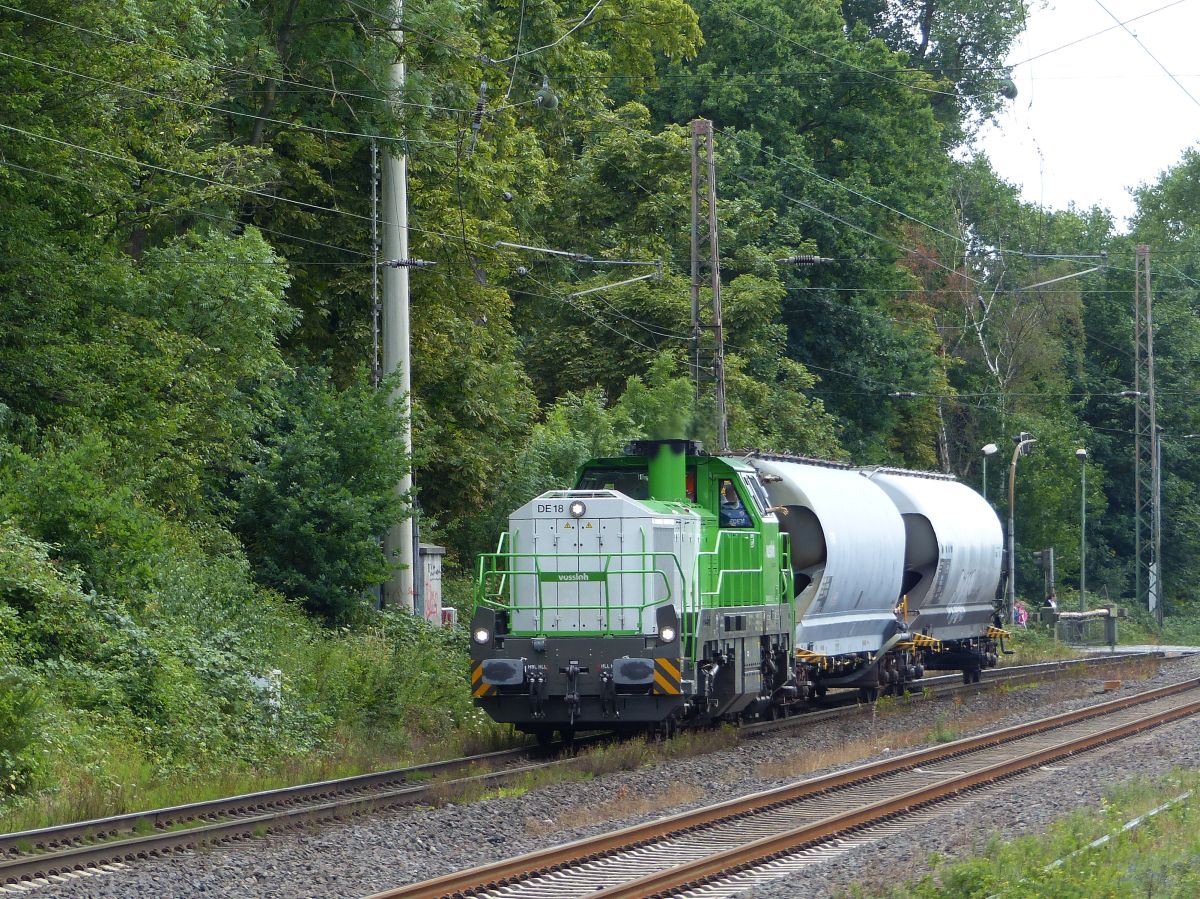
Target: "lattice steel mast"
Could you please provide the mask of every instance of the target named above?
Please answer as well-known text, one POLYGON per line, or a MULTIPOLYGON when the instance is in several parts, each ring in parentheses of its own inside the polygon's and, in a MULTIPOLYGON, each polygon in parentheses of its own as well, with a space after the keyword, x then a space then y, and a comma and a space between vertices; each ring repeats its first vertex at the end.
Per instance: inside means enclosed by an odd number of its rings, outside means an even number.
POLYGON ((725 388, 723 326, 720 293, 720 274, 715 164, 712 121, 697 118, 691 124, 692 186, 691 211, 691 271, 693 376, 698 386, 700 378, 700 338, 703 328, 714 331, 715 347, 713 362, 715 384, 717 452, 723 454, 729 451, 725 388), (700 318, 700 271, 706 264, 710 272, 713 315, 712 325, 702 325, 700 318), (702 258, 705 243, 702 231, 705 227, 707 231, 708 258, 702 258))
POLYGON ((1137 245, 1135 257, 1135 287, 1134 291, 1135 333, 1135 582, 1136 598, 1162 623, 1161 538, 1161 474, 1155 386, 1153 339, 1152 298, 1150 278, 1150 251, 1147 245, 1137 245))

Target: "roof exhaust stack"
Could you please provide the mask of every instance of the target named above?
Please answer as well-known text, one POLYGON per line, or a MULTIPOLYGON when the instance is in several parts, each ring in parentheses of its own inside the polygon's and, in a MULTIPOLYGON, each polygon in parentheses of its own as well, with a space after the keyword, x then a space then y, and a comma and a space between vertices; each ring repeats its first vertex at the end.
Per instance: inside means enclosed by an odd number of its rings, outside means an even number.
POLYGON ((626 455, 647 457, 648 461, 649 492, 652 499, 667 502, 683 502, 687 500, 686 476, 686 465, 687 455, 699 455, 699 443, 684 439, 633 440, 626 448, 626 455))

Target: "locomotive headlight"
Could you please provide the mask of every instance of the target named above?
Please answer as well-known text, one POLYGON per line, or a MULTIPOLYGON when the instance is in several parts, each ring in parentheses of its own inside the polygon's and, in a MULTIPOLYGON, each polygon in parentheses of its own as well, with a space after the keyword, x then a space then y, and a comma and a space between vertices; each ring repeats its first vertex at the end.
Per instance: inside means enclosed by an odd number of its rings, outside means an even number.
POLYGON ((476 643, 482 645, 487 644, 491 638, 491 633, 487 627, 477 627, 473 632, 473 638, 476 643))
POLYGON ((577 519, 583 517, 587 510, 585 503, 579 500, 575 500, 570 503, 569 508, 569 512, 571 516, 577 519))
POLYGON ((660 628, 659 633, 659 638, 662 643, 670 643, 674 641, 677 635, 675 628, 669 625, 667 625, 660 628))

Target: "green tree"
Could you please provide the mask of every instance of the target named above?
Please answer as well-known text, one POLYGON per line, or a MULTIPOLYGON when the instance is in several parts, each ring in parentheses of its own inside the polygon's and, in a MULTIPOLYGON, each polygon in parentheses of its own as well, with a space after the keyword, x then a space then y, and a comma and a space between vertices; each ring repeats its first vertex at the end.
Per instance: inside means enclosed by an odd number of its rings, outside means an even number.
POLYGON ((282 388, 278 416, 261 438, 263 451, 237 489, 237 529, 249 554, 258 580, 304 602, 306 609, 330 622, 349 622, 360 614, 370 587, 387 579, 391 571, 378 538, 400 515, 401 501, 393 492, 405 466, 400 422, 384 391, 374 390, 361 372, 356 382, 341 390, 330 385, 326 370, 302 369, 282 388))
POLYGON ((891 49, 906 54, 914 66, 927 72, 938 81, 932 101, 951 134, 967 138, 983 123, 991 119, 1004 103, 1016 97, 1016 89, 1003 62, 1025 26, 1029 5, 1023 0, 981 2, 977 0, 921 0, 915 3, 898 0, 843 0, 842 9, 849 27, 863 26, 867 34, 884 39, 891 49))

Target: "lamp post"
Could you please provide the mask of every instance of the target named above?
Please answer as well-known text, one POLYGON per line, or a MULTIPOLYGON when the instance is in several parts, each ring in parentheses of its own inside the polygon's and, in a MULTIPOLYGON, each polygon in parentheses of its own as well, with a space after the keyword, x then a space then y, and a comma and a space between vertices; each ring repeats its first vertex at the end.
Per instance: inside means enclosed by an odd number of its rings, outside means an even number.
POLYGON ((1076 450, 1075 455, 1081 464, 1081 526, 1080 549, 1080 588, 1079 609, 1080 613, 1086 611, 1086 462, 1088 455, 1087 450, 1081 447, 1076 450))
POLYGON ((982 464, 982 494, 987 501, 987 468, 988 458, 998 452, 998 446, 994 443, 988 443, 980 449, 983 457, 982 464))
POLYGON ((1027 455, 1036 439, 1028 432, 1022 432, 1013 438, 1015 445, 1010 464, 1008 494, 1008 578, 1007 593, 1011 624, 1016 625, 1015 560, 1015 480, 1018 455, 1027 455))

